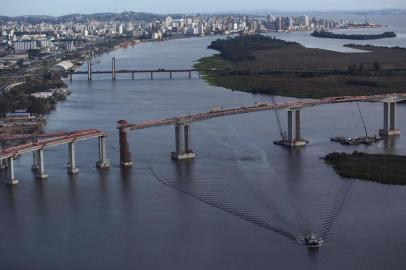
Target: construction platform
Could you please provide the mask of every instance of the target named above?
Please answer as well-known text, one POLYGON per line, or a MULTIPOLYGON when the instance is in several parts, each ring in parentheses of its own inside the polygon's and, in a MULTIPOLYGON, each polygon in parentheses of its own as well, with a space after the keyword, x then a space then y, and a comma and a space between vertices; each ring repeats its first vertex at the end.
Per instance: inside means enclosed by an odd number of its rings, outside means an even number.
POLYGON ((396 136, 400 135, 400 129, 388 129, 390 130, 384 129, 380 129, 379 131, 379 135, 382 136, 396 136))
POLYGON ((299 139, 301 140, 292 140, 294 141, 284 140, 274 141, 274 144, 292 148, 295 147, 300 147, 305 146, 310 142, 307 140, 299 139))
POLYGON ((196 156, 197 155, 193 152, 189 152, 181 153, 172 152, 171 154, 171 158, 174 160, 179 160, 194 159, 196 156))

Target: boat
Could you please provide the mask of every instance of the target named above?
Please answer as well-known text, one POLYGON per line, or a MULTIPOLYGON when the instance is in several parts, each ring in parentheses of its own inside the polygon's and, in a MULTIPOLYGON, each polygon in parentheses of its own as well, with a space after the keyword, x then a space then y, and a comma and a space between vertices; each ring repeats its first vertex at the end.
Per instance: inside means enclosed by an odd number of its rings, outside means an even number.
POLYGON ((344 145, 359 145, 361 144, 370 145, 374 143, 376 143, 383 139, 379 136, 375 135, 375 136, 370 137, 372 136, 353 137, 334 137, 330 139, 331 141, 338 142, 344 145))
POLYGON ((321 237, 317 237, 315 233, 310 233, 304 238, 306 246, 309 248, 317 248, 321 246, 324 242, 321 237))

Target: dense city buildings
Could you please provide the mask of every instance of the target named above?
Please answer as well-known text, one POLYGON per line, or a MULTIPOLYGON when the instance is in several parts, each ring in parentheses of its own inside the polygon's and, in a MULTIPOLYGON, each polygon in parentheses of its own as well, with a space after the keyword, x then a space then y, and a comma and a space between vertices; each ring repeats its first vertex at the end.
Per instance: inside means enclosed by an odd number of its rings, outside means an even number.
POLYGON ((44 16, 22 17, 0 17, 0 70, 17 69, 25 65, 29 65, 31 60, 39 56, 45 57, 50 55, 71 52, 85 47, 89 44, 94 44, 120 37, 126 37, 136 41, 145 39, 154 40, 192 36, 201 36, 219 34, 274 32, 308 31, 316 29, 327 29, 366 26, 373 26, 369 24, 360 24, 355 21, 318 19, 307 15, 293 16, 275 16, 219 15, 215 16, 201 15, 188 16, 182 15, 165 16, 150 14, 127 12, 119 14, 71 15, 57 18, 44 16))

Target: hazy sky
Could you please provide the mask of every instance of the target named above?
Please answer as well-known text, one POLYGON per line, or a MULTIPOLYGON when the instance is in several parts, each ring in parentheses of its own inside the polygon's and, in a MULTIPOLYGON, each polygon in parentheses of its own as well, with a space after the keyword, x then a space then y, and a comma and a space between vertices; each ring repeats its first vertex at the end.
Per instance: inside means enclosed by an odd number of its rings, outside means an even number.
POLYGON ((9 16, 22 15, 62 15, 72 13, 80 13, 113 12, 116 8, 118 13, 126 10, 130 11, 160 13, 191 13, 206 12, 229 11, 239 11, 260 10, 264 9, 292 11, 321 10, 339 10, 362 9, 401 8, 406 8, 406 0, 273 0, 192 0, 62 0, 0 0, 0 14, 9 16))

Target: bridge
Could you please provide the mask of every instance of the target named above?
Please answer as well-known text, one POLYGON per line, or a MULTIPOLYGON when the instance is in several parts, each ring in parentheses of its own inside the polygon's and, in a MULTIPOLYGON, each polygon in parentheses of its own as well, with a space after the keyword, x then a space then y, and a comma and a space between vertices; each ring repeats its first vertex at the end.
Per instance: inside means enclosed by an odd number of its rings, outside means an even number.
POLYGON ((120 162, 121 166, 126 167, 133 165, 127 137, 128 130, 139 130, 156 127, 171 126, 175 126, 175 151, 171 153, 172 158, 178 160, 195 158, 195 154, 191 148, 191 124, 195 122, 207 120, 215 118, 262 111, 275 110, 287 110, 288 114, 288 124, 287 137, 275 142, 284 146, 291 147, 305 146, 308 142, 301 137, 301 110, 305 108, 319 105, 340 103, 353 102, 381 102, 384 104, 383 109, 383 128, 378 132, 382 136, 393 136, 401 134, 398 128, 396 130, 396 103, 400 101, 406 100, 406 94, 390 94, 386 95, 362 96, 345 96, 320 99, 308 99, 277 104, 263 103, 252 106, 228 109, 217 108, 209 112, 170 118, 164 119, 147 121, 138 123, 130 123, 124 119, 117 122, 117 129, 119 130, 120 162))
POLYGON ((157 69, 135 70, 116 70, 116 59, 112 57, 112 66, 111 70, 103 71, 93 71, 91 60, 88 60, 87 65, 87 71, 70 71, 66 73, 71 82, 73 79, 73 75, 83 75, 87 74, 89 81, 93 79, 93 75, 104 74, 111 74, 113 80, 117 80, 117 74, 132 74, 132 79, 135 80, 135 74, 139 74, 144 73, 150 74, 150 79, 153 80, 155 73, 165 73, 169 74, 169 78, 172 79, 174 73, 186 73, 189 79, 192 79, 192 73, 197 73, 200 79, 200 74, 201 70, 193 69, 157 69))
MULTIPOLYGON (((72 81, 74 75, 87 75, 89 81, 93 79, 93 75, 111 74, 113 80, 117 80, 117 74, 131 74, 134 81, 135 77, 135 74, 149 74, 152 81, 155 73, 168 73, 169 79, 173 79, 173 74, 177 73, 186 74, 189 79, 191 79, 193 73, 197 73, 198 77, 200 78, 202 72, 218 73, 222 75, 262 75, 281 74, 304 75, 308 75, 310 74, 315 76, 344 74, 348 74, 348 69, 320 69, 316 70, 288 69, 290 70, 282 69, 260 69, 256 70, 246 69, 245 70, 239 69, 238 70, 232 69, 197 69, 193 68, 179 69, 154 69, 132 70, 117 70, 116 60, 113 56, 110 70, 93 71, 91 59, 87 60, 87 71, 75 71, 71 70, 65 73, 65 77, 69 77, 69 80, 72 81)), ((391 69, 387 72, 405 72, 406 69, 391 69)))
MULTIPOLYGON (((100 130, 94 129, 90 129, 88 130, 82 130, 61 134, 57 133, 48 135, 42 135, 37 137, 35 141, 12 147, 6 148, 0 151, 0 170, 3 170, 7 168, 7 176, 6 184, 15 185, 18 181, 15 176, 14 165, 14 159, 22 155, 29 153, 33 153, 33 162, 32 169, 35 173, 36 178, 40 179, 44 179, 48 178, 44 165, 44 150, 53 147, 67 144, 69 157, 68 168, 68 174, 75 174, 79 172, 78 168, 76 166, 75 147, 75 143, 79 141, 97 138, 99 147, 99 158, 96 164, 97 167, 101 169, 109 167, 109 162, 106 157, 106 134, 100 130)), ((19 135, 14 138, 8 138, 11 139, 27 138, 24 135, 20 136, 19 135)))

